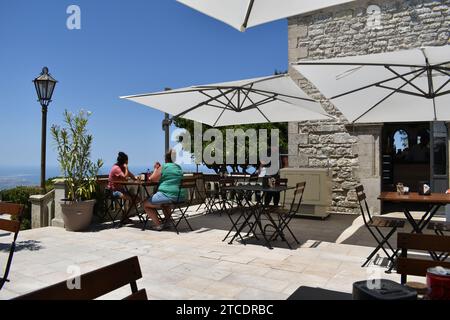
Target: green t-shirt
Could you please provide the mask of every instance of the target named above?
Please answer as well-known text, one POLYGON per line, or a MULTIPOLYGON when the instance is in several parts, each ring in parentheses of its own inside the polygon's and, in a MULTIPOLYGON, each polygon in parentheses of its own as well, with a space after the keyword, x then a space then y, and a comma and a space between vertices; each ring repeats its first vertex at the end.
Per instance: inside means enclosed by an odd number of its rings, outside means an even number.
POLYGON ((185 190, 180 191, 180 184, 183 177, 183 173, 182 168, 177 164, 171 163, 167 163, 163 165, 162 170, 159 187, 158 188, 158 192, 162 192, 165 195, 172 198, 177 198, 180 194, 180 199, 183 199, 185 196, 185 190))

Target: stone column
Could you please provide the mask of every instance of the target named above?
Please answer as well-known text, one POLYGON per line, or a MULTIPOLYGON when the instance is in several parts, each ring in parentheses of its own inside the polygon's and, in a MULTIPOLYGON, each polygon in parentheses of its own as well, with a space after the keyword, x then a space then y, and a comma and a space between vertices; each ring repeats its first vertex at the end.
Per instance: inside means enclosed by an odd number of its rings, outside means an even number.
POLYGON ((54 185, 55 189, 55 212, 54 217, 51 222, 51 226, 64 228, 64 224, 62 216, 62 211, 60 203, 61 200, 66 198, 67 192, 67 191, 64 179, 60 179, 56 180, 54 185))
POLYGON ((375 214, 380 214, 381 210, 380 201, 377 199, 381 191, 381 140, 382 124, 370 124, 366 125, 355 125, 354 128, 349 128, 350 133, 359 139, 354 148, 354 154, 357 154, 359 159, 359 167, 355 173, 356 176, 364 187, 368 200, 371 211, 375 214))

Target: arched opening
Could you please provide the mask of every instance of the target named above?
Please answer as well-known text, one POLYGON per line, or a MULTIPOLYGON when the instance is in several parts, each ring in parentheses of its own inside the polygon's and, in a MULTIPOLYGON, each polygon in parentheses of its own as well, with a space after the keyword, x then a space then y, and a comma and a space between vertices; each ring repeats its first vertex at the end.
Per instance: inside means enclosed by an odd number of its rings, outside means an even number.
POLYGON ((409 136, 406 130, 401 129, 394 131, 393 137, 393 141, 394 149, 397 155, 398 156, 399 156, 403 153, 408 151, 409 149, 409 136))

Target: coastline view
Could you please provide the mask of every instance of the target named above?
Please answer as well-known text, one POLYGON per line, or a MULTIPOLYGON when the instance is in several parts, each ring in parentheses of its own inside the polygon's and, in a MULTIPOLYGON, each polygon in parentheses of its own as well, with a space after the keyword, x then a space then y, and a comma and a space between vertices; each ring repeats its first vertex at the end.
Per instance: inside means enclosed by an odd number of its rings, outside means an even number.
POLYGON ((419 301, 428 301, 427 316, 443 310, 434 301, 450 300, 450 0, 131 0, 127 1, 91 0, 58 1, 0 0, 0 94, 0 304, 17 309, 15 302, 73 300, 80 304, 89 300, 139 300, 148 309, 176 319, 274 318, 281 319, 322 310, 304 301, 321 300, 325 309, 345 316, 362 314, 352 308, 328 308, 327 301, 376 300, 384 307, 401 311, 424 307, 419 301), (400 302, 398 306, 382 305, 383 301, 400 302))
MULTIPOLYGON (((0 166, 0 191, 20 186, 25 186, 30 187, 39 185, 40 173, 40 168, 37 166, 0 166)), ((48 179, 59 177, 61 177, 61 172, 59 167, 55 166, 47 166, 47 173, 48 179)), ((152 166, 134 166, 130 168, 133 172, 144 173, 152 166)), ((197 172, 197 166, 195 165, 182 165, 184 172, 197 172)), ((205 173, 211 173, 214 171, 204 166, 199 166, 198 171, 205 173)), ((111 167, 113 165, 106 165, 103 169, 99 171, 100 176, 108 174, 107 168, 111 167)))

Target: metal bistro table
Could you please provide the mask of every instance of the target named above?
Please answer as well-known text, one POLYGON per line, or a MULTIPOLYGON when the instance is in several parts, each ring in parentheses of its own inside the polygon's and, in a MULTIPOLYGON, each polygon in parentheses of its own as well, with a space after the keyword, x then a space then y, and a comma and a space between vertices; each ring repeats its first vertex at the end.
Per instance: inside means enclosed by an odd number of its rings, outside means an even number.
MULTIPOLYGON (((258 185, 238 185, 226 187, 223 189, 228 192, 243 193, 250 195, 244 197, 243 202, 238 202, 241 212, 241 216, 235 221, 239 221, 244 217, 244 221, 232 238, 229 243, 231 244, 238 236, 242 239, 241 233, 245 227, 250 227, 250 231, 246 234, 257 231, 254 229, 258 228, 265 241, 266 245, 271 249, 273 249, 269 241, 274 238, 273 235, 268 239, 261 221, 263 215, 266 216, 270 226, 274 228, 276 235, 281 237, 282 241, 286 241, 286 238, 273 218, 267 210, 268 209, 264 202, 265 194, 268 192, 280 193, 288 190, 295 189, 295 187, 283 186, 265 187, 258 185), (260 192, 261 196, 257 198, 256 204, 251 204, 251 198, 256 192, 260 192), (254 218, 253 222, 249 221, 254 218)), ((235 228, 234 224, 231 231, 235 228)))
POLYGON ((137 203, 138 205, 138 196, 144 194, 148 199, 151 195, 149 191, 148 192, 148 187, 155 187, 159 184, 155 182, 147 182, 140 180, 128 180, 126 181, 113 181, 112 184, 123 186, 126 192, 130 195, 131 199, 128 209, 123 213, 125 213, 121 220, 120 225, 122 225, 129 217, 132 209, 135 209, 140 221, 143 222, 138 210, 137 203), (137 187, 136 193, 129 192, 131 187, 137 187))

